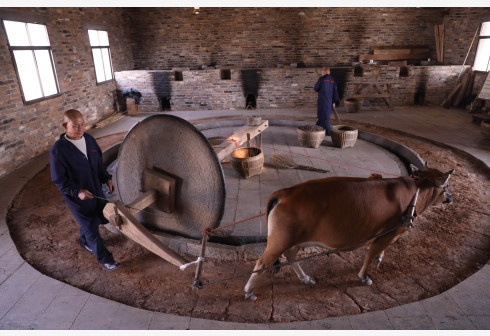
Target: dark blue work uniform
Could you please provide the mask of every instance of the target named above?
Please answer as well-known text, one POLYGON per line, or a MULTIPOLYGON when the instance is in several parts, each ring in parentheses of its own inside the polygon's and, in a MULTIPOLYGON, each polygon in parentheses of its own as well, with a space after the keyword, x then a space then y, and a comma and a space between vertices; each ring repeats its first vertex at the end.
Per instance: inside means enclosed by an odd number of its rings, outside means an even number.
POLYGON ((78 197, 79 189, 87 189, 95 196, 106 198, 105 197, 101 187, 112 177, 107 171, 102 161, 102 153, 100 148, 93 137, 85 132, 84 136, 86 143, 87 157, 73 144, 65 138, 65 133, 63 133, 53 146, 50 153, 50 165, 52 182, 58 187, 67 203, 69 208, 80 225, 80 243, 89 247, 95 254, 99 263, 106 263, 115 262, 112 254, 107 250, 99 233, 99 224, 109 223, 103 215, 102 211, 107 201, 97 198, 82 200, 78 197))
POLYGON ((318 120, 316 125, 323 127, 326 131, 326 135, 331 135, 330 117, 333 107, 333 103, 336 103, 338 100, 338 92, 337 85, 334 79, 329 73, 325 75, 320 77, 314 87, 314 91, 318 92, 317 110, 317 114, 318 120))

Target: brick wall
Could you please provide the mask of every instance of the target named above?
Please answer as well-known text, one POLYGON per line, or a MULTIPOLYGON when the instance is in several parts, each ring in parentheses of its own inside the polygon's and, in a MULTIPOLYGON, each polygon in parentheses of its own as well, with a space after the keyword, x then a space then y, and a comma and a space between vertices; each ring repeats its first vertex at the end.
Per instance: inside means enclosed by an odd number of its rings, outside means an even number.
POLYGON ((320 66, 328 62, 331 66, 348 65, 358 60, 358 54, 368 54, 372 45, 428 45, 435 55, 434 25, 442 23, 444 12, 443 8, 242 8, 210 8, 204 7, 199 15, 192 15, 192 8, 145 8, 131 9, 126 12, 132 24, 133 35, 138 37, 133 44, 133 51, 136 69, 170 69, 174 67, 185 67, 196 68, 201 65, 217 64, 230 66, 267 68, 296 63, 304 64, 308 67, 320 66))
POLYGON ((465 61, 465 57, 468 56, 465 64, 468 64, 472 65, 475 56, 478 40, 478 34, 472 45, 472 41, 475 35, 476 30, 478 29, 482 21, 490 21, 490 8, 450 8, 447 15, 445 15, 443 23, 445 27, 444 64, 456 64, 461 65, 465 61))
POLYGON ((0 24, 0 177, 25 163, 37 155, 49 149, 63 130, 61 126, 63 112, 70 108, 77 108, 84 114, 86 121, 89 125, 100 118, 113 112, 115 100, 115 81, 96 86, 95 73, 87 29, 99 29, 108 30, 111 47, 113 67, 115 71, 131 69, 133 65, 129 36, 123 29, 127 26, 121 14, 121 9, 89 8, 2 8, 0 12, 0 18, 20 21, 37 22, 46 24, 52 49, 61 95, 38 103, 30 104, 23 104, 20 88, 8 47, 5 32, 0 24))
MULTIPOLYGON (((182 71, 182 81, 176 81, 173 71, 144 70, 124 71, 115 73, 118 92, 131 87, 141 91, 143 98, 139 107, 141 112, 156 112, 161 110, 159 97, 170 98, 172 110, 240 109, 246 108, 246 97, 253 89, 248 88, 244 78, 244 69, 224 68, 222 69, 190 70, 182 71), (222 70, 229 70, 231 74, 230 79, 222 79, 222 70), (165 81, 154 79, 165 77, 165 81)), ((362 65, 362 76, 355 76, 354 67, 333 68, 331 72, 344 73, 343 78, 335 78, 340 82, 345 82, 344 98, 349 98, 353 93, 355 86, 362 83, 376 82, 383 88, 386 81, 392 85, 393 93, 392 103, 397 107, 414 105, 415 95, 419 89, 424 88, 426 105, 439 105, 457 83, 457 78, 461 70, 461 66, 408 66, 405 74, 400 75, 400 67, 362 65)), ((250 69, 255 76, 256 92, 257 108, 292 107, 315 107, 317 95, 313 89, 321 68, 291 68, 272 68, 250 69)), ((364 103, 366 107, 386 106, 382 99, 373 99, 364 103)), ((364 88, 360 93, 374 93, 368 88, 364 88)), ((464 66, 463 73, 468 70, 470 66, 464 66)))

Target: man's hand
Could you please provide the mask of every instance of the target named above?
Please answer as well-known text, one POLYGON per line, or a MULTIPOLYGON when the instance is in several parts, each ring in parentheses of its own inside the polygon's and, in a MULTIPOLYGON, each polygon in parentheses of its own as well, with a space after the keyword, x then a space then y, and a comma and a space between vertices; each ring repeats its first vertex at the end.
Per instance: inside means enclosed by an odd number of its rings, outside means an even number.
POLYGON ((109 190, 109 193, 112 194, 113 194, 116 189, 116 187, 113 181, 112 180, 108 180, 106 184, 109 190))
POLYGON ((337 107, 336 106, 334 102, 333 104, 333 108, 337 107))
POLYGON ((92 199, 93 197, 93 195, 89 190, 85 189, 80 189, 78 195, 78 197, 82 200, 92 199))

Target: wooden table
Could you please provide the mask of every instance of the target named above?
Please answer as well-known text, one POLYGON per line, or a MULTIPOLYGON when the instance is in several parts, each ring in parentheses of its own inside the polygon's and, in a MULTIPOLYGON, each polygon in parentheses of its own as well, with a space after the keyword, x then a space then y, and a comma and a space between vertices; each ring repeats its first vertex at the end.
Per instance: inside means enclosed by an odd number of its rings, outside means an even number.
POLYGON ((360 99, 362 104, 362 99, 366 98, 373 99, 383 99, 388 107, 388 109, 392 110, 393 106, 391 102, 392 94, 392 86, 393 82, 361 82, 357 83, 353 83, 355 88, 351 97, 352 98, 360 99), (376 91, 373 93, 360 93, 365 88, 373 88, 369 91, 376 91))

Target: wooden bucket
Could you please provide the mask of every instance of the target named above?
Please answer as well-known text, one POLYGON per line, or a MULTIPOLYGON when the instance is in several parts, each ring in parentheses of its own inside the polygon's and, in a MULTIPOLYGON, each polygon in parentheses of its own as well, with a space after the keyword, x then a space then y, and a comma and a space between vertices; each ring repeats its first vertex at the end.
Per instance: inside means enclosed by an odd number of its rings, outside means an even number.
POLYGON ((347 113, 355 113, 359 111, 359 102, 357 99, 353 98, 349 98, 344 100, 344 105, 347 113))
POLYGON ((485 138, 490 139, 490 122, 485 121, 483 120, 480 127, 481 131, 482 134, 485 138))
POLYGON ((305 125, 297 127, 297 133, 298 139, 300 146, 304 147, 313 148, 318 148, 322 142, 325 136, 325 131, 322 127, 314 125, 305 125))
POLYGON ((231 164, 243 177, 248 178, 255 175, 260 174, 262 170, 264 162, 264 157, 263 153, 261 149, 257 147, 244 147, 238 148, 231 154, 231 164))
POLYGON ((336 147, 343 148, 348 147, 352 147, 354 146, 358 136, 358 130, 352 127, 343 125, 332 126, 332 131, 331 135, 332 141, 336 147))

